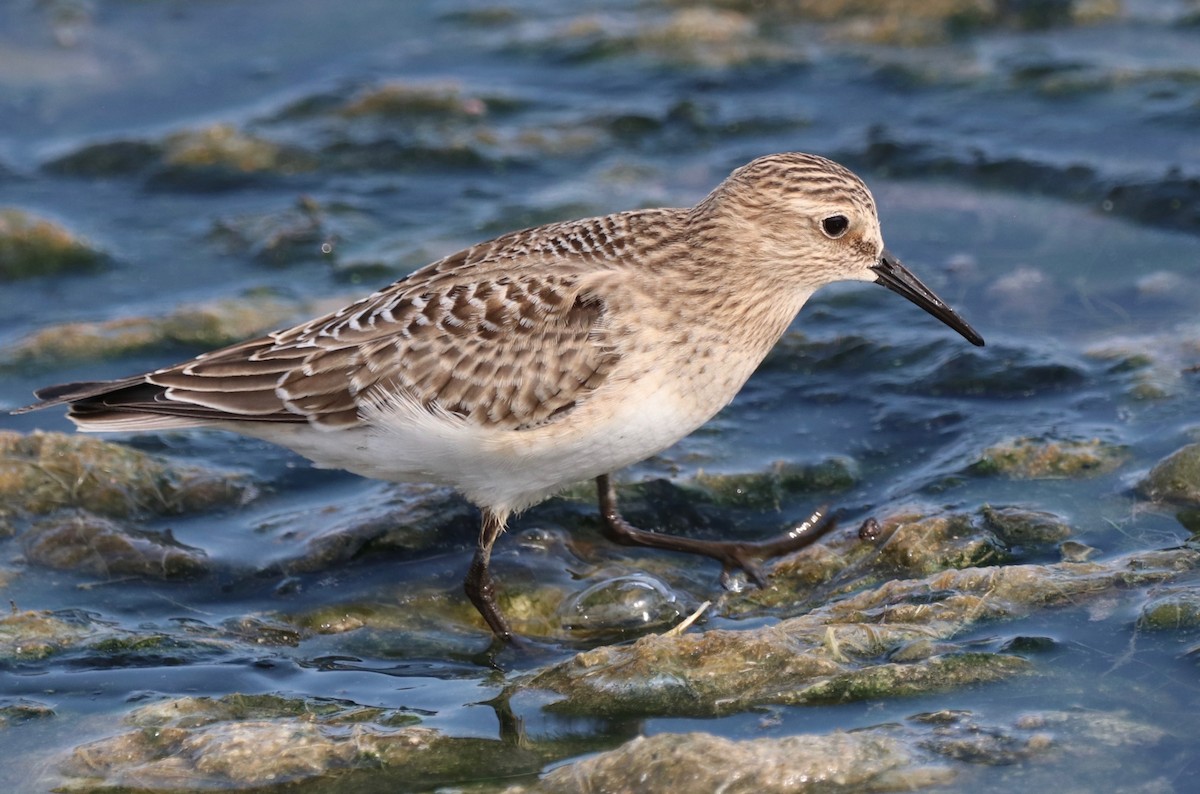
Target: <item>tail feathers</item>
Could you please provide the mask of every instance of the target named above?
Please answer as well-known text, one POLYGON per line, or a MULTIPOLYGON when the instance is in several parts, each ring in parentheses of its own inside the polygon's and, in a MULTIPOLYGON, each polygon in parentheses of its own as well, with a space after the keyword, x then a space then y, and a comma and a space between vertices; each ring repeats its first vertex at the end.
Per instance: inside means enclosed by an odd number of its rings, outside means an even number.
POLYGON ((38 389, 33 392, 39 401, 35 403, 12 410, 10 414, 21 414, 104 395, 146 382, 143 376, 136 376, 119 380, 74 382, 49 386, 38 389))
POLYGON ((65 404, 70 406, 68 416, 82 431, 95 432, 150 430, 190 427, 205 424, 212 416, 194 416, 187 405, 172 405, 161 400, 166 389, 147 382, 142 375, 118 380, 78 382, 54 385, 35 390, 39 402, 13 410, 14 415, 65 404))
POLYGON ((204 420, 147 413, 113 411, 82 415, 73 410, 67 414, 81 432, 119 432, 152 431, 197 427, 208 423, 204 420))
POLYGON ((283 410, 268 414, 236 414, 195 401, 188 401, 186 391, 181 399, 174 397, 168 388, 148 381, 146 376, 136 376, 120 380, 72 383, 46 387, 35 392, 40 401, 11 412, 17 414, 65 404, 69 406, 68 418, 81 430, 94 432, 152 430, 204 426, 216 422, 246 420, 295 423, 307 421, 306 417, 283 410))

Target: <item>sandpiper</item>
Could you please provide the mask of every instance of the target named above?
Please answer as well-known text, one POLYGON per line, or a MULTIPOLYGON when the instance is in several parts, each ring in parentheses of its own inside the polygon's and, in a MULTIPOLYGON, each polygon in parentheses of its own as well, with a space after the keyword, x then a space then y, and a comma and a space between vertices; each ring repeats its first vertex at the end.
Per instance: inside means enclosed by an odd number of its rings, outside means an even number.
POLYGON ((781 539, 757 543, 694 540, 636 529, 621 518, 608 473, 647 458, 688 435, 730 402, 816 289, 838 280, 874 281, 904 296, 979 346, 983 338, 884 248, 873 197, 863 182, 843 166, 813 154, 785 153, 760 158, 736 170, 693 208, 637 210, 515 231, 443 258, 336 312, 168 367, 118 380, 55 385, 35 392, 40 401, 22 411, 69 403, 69 416, 83 431, 136 431, 201 426, 235 431, 288 447, 318 464, 388 481, 425 481, 452 485, 482 510, 482 526, 464 590, 499 640, 512 640, 512 631, 497 605, 488 566, 493 545, 511 515, 576 482, 595 477, 605 534, 619 543, 706 554, 762 583, 758 562, 807 546, 830 524, 817 517, 781 539))

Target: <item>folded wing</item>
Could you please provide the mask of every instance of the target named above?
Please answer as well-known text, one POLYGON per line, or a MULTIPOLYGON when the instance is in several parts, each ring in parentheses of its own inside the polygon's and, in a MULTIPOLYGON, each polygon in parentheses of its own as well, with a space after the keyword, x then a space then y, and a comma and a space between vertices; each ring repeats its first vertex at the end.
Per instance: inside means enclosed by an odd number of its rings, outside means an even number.
POLYGON ((360 426, 363 406, 398 396, 434 411, 445 411, 482 426, 515 430, 539 426, 567 413, 603 384, 620 357, 608 334, 605 297, 588 283, 586 262, 559 262, 557 268, 506 268, 496 251, 503 238, 483 249, 473 248, 424 268, 390 287, 341 310, 296 327, 228 347, 164 369, 116 381, 68 384, 39 390, 36 408, 69 403, 71 418, 84 430, 139 430, 234 421, 305 423, 330 430, 360 426))

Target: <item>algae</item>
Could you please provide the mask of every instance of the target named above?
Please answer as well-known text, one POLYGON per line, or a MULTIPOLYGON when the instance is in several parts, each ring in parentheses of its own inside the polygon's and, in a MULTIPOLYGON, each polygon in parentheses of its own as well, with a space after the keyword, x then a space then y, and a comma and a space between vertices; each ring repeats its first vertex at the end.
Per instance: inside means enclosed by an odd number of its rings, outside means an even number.
POLYGON ((1175 451, 1156 464, 1137 487, 1140 494, 1154 501, 1164 501, 1192 507, 1200 507, 1200 444, 1189 444, 1175 451))
POLYGON ((180 172, 211 170, 247 174, 262 172, 289 174, 312 170, 317 163, 304 152, 240 130, 230 124, 221 123, 197 129, 187 130, 169 135, 164 140, 163 165, 180 172))
POLYGON ((1099 563, 1070 563, 1013 565, 946 571, 918 579, 890 581, 764 628, 740 631, 712 630, 697 634, 645 636, 628 646, 597 648, 523 678, 521 686, 557 692, 562 698, 548 708, 572 714, 610 715, 719 715, 773 703, 796 703, 823 697, 841 699, 881 696, 884 692, 910 694, 977 681, 993 681, 1031 669, 1021 658, 1005 654, 950 652, 927 656, 915 663, 880 662, 887 654, 916 640, 938 640, 953 648, 953 638, 980 621, 1011 620, 1041 608, 1079 604, 1119 587, 1169 581, 1200 564, 1200 551, 1176 549, 1170 551, 1137 553, 1099 563))
POLYGON ((6 698, 0 698, 0 730, 32 720, 54 718, 56 714, 53 707, 44 703, 24 698, 6 698))
POLYGON ((13 208, 0 208, 0 282, 26 278, 58 275, 66 273, 89 273, 101 270, 110 261, 106 255, 56 222, 13 208))
POLYGON ((30 514, 43 515, 65 508, 81 508, 95 514, 116 519, 179 514, 244 503, 256 496, 257 488, 248 475, 184 464, 177 464, 125 446, 78 435, 37 432, 28 435, 12 432, 0 432, 0 505, 30 514))
POLYGON ((139 576, 160 579, 190 578, 204 574, 209 570, 207 555, 201 550, 178 543, 169 533, 153 532, 126 526, 112 520, 85 513, 75 512, 57 514, 32 526, 21 538, 28 563, 58 570, 70 570, 110 578, 125 576, 139 576))
POLYGON ((1119 747, 1151 752, 1166 738, 1163 731, 1135 720, 1120 712, 1031 711, 998 723, 970 710, 945 710, 914 714, 901 721, 821 733, 814 732, 781 738, 765 737, 730 739, 699 732, 638 736, 616 748, 557 766, 532 784, 509 786, 504 794, 627 791, 828 792, 880 792, 971 788, 976 778, 971 767, 987 766, 1011 769, 997 774, 1005 789, 1027 785, 1035 774, 1041 789, 1064 784, 1070 790, 1090 790, 1111 781, 1110 772, 1096 757, 1110 757, 1119 747), (1085 763, 1086 773, 1057 765, 1066 756, 1085 763), (1070 780, 1055 779, 1065 774, 1072 775, 1070 780))
POLYGON ((784 501, 798 495, 837 493, 855 485, 859 477, 857 467, 853 460, 845 457, 831 457, 815 463, 804 464, 779 461, 765 471, 739 474, 698 473, 692 482, 719 506, 740 507, 767 510, 778 510, 784 501))
POLYGON ((296 303, 268 295, 252 295, 241 298, 181 306, 164 315, 147 317, 125 317, 100 321, 63 323, 48 326, 8 345, 0 351, 0 371, 28 372, 157 352, 176 352, 180 349, 205 350, 222 347, 279 327, 313 309, 324 305, 296 303))
POLYGON ((1156 631, 1191 629, 1200 628, 1200 590, 1192 588, 1157 595, 1142 607, 1136 622, 1137 628, 1156 631))
POLYGON ((437 730, 421 727, 419 715, 408 711, 367 706, 344 700, 292 697, 271 693, 258 695, 232 694, 220 698, 190 697, 167 699, 137 708, 126 716, 127 731, 77 747, 57 765, 73 791, 110 790, 114 787, 144 789, 208 788, 239 789, 273 787, 355 771, 398 776, 391 789, 411 790, 477 771, 482 763, 497 776, 536 772, 555 750, 539 749, 502 741, 450 737, 437 730))
MULTIPOLYGON (((1071 2, 1037 3, 1014 2, 996 3, 983 0, 937 0, 933 2, 918 0, 840 0, 833 2, 818 0, 717 0, 714 4, 721 8, 737 10, 773 23, 816 22, 826 26, 828 35, 838 39, 875 45, 927 46, 997 29, 1036 30, 1102 22, 1120 13, 1120 3, 1115 0, 1075 0, 1071 2)), ((674 0, 675 4, 683 4, 686 0, 674 0)))
POLYGON ((1127 448, 1097 439, 1085 440, 1022 437, 1008 440, 984 450, 979 459, 968 468, 970 472, 979 475, 999 475, 1015 479, 1072 478, 1091 477, 1109 473, 1123 464, 1128 458, 1127 448))
POLYGON ((44 659, 79 644, 94 635, 94 631, 84 623, 44 611, 15 611, 11 614, 0 616, 0 667, 15 662, 30 662, 44 659))
POLYGON ((1073 533, 1071 527, 1059 517, 1052 513, 1013 506, 995 507, 986 505, 981 508, 980 513, 987 527, 994 532, 1006 545, 1013 546, 1044 545, 1060 543, 1068 539, 1073 533))

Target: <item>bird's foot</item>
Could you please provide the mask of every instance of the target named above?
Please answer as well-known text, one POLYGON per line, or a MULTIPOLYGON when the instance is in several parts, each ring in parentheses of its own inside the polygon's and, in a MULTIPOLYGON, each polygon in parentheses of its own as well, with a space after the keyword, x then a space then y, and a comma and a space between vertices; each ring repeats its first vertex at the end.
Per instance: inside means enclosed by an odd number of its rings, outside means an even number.
POLYGON ((777 538, 759 542, 701 540, 646 531, 629 524, 621 515, 617 507, 615 490, 608 475, 601 475, 597 480, 603 534, 610 540, 622 545, 647 547, 702 555, 717 560, 722 566, 721 583, 729 589, 734 589, 731 574, 736 571, 743 571, 751 582, 761 588, 767 587, 767 580, 762 568, 764 562, 796 552, 814 543, 837 526, 836 518, 829 514, 827 505, 818 509, 807 519, 777 538))
POLYGON ((768 587, 767 577, 763 570, 763 564, 777 558, 789 555, 811 545, 837 526, 837 518, 828 513, 828 506, 823 506, 812 513, 810 517, 779 537, 762 542, 711 541, 711 553, 706 554, 722 563, 721 584, 728 590, 739 590, 732 574, 741 571, 751 583, 760 588, 768 587))

